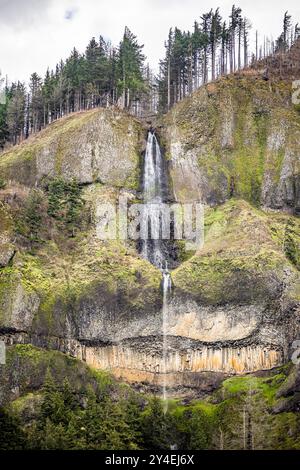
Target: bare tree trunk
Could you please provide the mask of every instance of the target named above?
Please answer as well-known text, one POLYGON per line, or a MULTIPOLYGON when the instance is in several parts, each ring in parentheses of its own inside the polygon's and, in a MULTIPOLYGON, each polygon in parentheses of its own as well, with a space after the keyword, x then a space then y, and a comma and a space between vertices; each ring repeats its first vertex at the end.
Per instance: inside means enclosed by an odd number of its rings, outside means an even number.
POLYGON ((241 36, 242 32, 241 30, 241 26, 239 26, 238 37, 238 70, 241 70, 241 36))
POLYGON ((167 74, 167 88, 168 100, 167 102, 168 110, 170 110, 171 104, 171 91, 170 74, 170 54, 168 57, 167 74))
POLYGON ((203 64, 203 82, 204 84, 207 83, 207 51, 205 47, 204 51, 203 64))
POLYGON ((248 65, 248 42, 247 33, 246 24, 244 24, 244 67, 247 67, 248 65))
POLYGON ((216 58, 215 44, 212 44, 212 52, 211 57, 212 63, 211 61, 212 65, 212 81, 216 80, 215 79, 215 72, 216 64, 215 66, 216 58))
POLYGON ((258 59, 258 31, 256 31, 256 62, 258 59))

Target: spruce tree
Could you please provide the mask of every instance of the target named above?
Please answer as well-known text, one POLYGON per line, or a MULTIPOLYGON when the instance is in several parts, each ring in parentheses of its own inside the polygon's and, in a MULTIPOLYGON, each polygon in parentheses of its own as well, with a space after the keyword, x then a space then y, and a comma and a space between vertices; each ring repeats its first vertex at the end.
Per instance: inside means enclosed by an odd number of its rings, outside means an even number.
POLYGON ((145 58, 142 52, 143 46, 138 44, 136 36, 130 31, 128 27, 125 27, 123 38, 119 46, 118 57, 118 62, 119 82, 118 87, 122 97, 122 103, 124 108, 129 109, 133 101, 138 98, 140 92, 144 91, 143 67, 145 58))
POLYGON ((26 97, 25 86, 22 82, 18 82, 12 84, 10 91, 10 98, 7 105, 7 126, 9 134, 10 139, 13 144, 19 143, 23 139, 24 135, 25 123, 25 109, 26 97))
POLYGON ((17 418, 11 415, 4 409, 0 407, 0 450, 21 450, 26 448, 26 438, 24 433, 17 418))
MULTIPOLYGON (((42 426, 48 422, 52 423, 56 425, 60 424, 64 419, 65 413, 63 397, 59 391, 51 373, 49 368, 47 370, 42 390, 43 394, 43 400, 41 406, 41 413, 40 417, 42 426)), ((49 429, 51 427, 49 423, 49 429)))
POLYGON ((142 419, 142 423, 144 443, 146 449, 159 449, 164 450, 169 448, 171 443, 170 440, 168 421, 169 421, 169 417, 165 415, 162 406, 160 399, 155 396, 151 401, 148 408, 144 413, 142 419))

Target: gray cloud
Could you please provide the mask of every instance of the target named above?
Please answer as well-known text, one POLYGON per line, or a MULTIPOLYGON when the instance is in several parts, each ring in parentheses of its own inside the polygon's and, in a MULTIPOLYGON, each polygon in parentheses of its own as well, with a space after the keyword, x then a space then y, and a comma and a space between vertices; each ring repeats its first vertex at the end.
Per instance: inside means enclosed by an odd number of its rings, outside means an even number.
POLYGON ((178 26, 182 30, 191 30, 194 22, 205 11, 220 6, 222 15, 227 18, 233 3, 240 6, 253 25, 250 41, 253 49, 255 29, 259 30, 260 43, 265 35, 277 37, 281 30, 284 11, 289 10, 294 22, 300 22, 300 0, 264 0, 152 0, 0 0, 0 67, 4 76, 7 74, 10 80, 28 80, 31 73, 35 71, 43 76, 48 66, 54 69, 56 62, 67 57, 74 46, 82 53, 92 36, 97 37, 101 34, 117 46, 119 42, 126 24, 136 34, 140 43, 145 45, 144 51, 151 66, 157 71, 158 60, 165 54, 164 45, 170 27, 178 26))
POLYGON ((53 0, 0 0, 0 24, 4 25, 9 28, 19 29, 30 28, 35 22, 40 20, 43 21, 47 15, 48 10, 51 5, 53 0))
POLYGON ((66 10, 64 17, 67 20, 72 20, 76 14, 77 12, 77 8, 72 8, 74 9, 70 9, 66 10))

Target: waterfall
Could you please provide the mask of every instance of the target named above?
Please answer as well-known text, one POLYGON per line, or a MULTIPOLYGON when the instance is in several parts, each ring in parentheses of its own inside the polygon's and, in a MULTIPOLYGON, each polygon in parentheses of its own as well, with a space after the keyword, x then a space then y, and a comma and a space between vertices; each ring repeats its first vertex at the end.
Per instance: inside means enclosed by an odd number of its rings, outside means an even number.
POLYGON ((168 411, 167 410, 167 349, 168 351, 167 338, 168 308, 168 297, 171 287, 171 278, 168 267, 162 239, 162 233, 161 220, 159 208, 164 201, 164 171, 162 155, 158 141, 154 133, 149 130, 145 155, 143 181, 143 197, 144 201, 143 212, 142 247, 141 252, 142 256, 162 271, 163 279, 162 283, 163 293, 162 322, 162 333, 163 341, 162 345, 163 363, 162 371, 163 377, 163 388, 164 412, 168 411))
POLYGON ((142 256, 161 270, 164 264, 164 256, 161 237, 161 221, 159 208, 163 201, 163 179, 162 181, 163 165, 161 151, 155 134, 149 131, 145 155, 144 170, 143 193, 144 204, 143 215, 142 246, 142 256))
POLYGON ((162 365, 163 365, 162 369, 163 377, 163 391, 164 409, 164 413, 166 413, 168 408, 167 395, 167 355, 168 351, 167 336, 168 330, 167 332, 168 322, 168 295, 171 289, 171 278, 170 274, 168 270, 167 261, 165 267, 163 271, 163 301, 162 318, 163 324, 162 328, 163 338, 163 360, 162 365))

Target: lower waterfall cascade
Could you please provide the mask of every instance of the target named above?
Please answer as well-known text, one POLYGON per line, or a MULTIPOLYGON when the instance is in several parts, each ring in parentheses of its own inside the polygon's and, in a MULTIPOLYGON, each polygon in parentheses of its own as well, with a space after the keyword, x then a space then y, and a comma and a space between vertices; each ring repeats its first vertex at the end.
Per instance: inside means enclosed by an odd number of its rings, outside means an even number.
POLYGON ((162 311, 163 321, 163 358, 162 362, 163 368, 162 373, 163 371, 163 389, 164 409, 165 414, 168 408, 167 395, 167 360, 168 344, 167 340, 168 328, 167 329, 168 323, 168 296, 171 289, 171 277, 168 269, 167 262, 165 268, 163 271, 163 307, 162 311))
POLYGON ((167 338, 168 295, 171 289, 171 277, 169 271, 162 244, 162 231, 159 207, 164 201, 164 172, 162 155, 160 147, 155 133, 150 130, 148 134, 144 163, 143 186, 143 191, 144 211, 143 215, 145 223, 144 232, 144 239, 142 236, 142 256, 153 264, 162 271, 163 280, 162 281, 163 296, 162 319, 162 366, 161 370, 163 375, 162 393, 164 402, 164 412, 167 411, 167 356, 168 349, 167 338))

